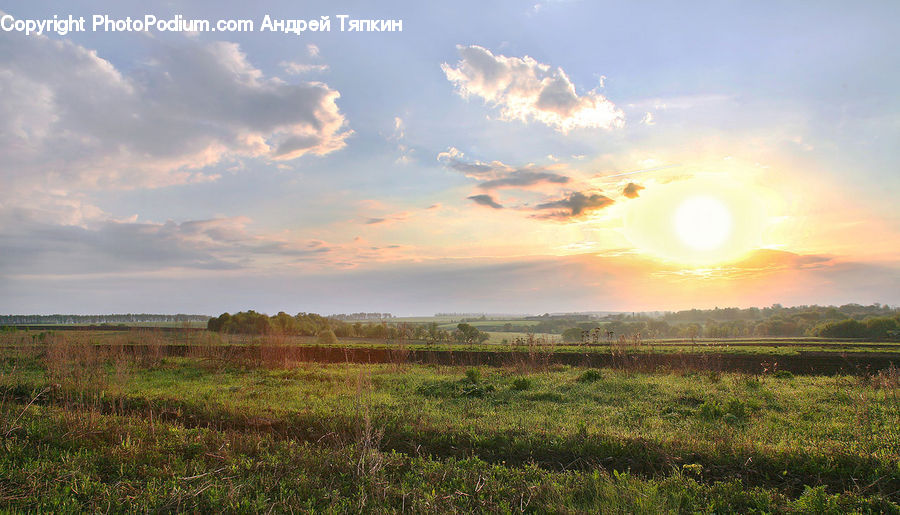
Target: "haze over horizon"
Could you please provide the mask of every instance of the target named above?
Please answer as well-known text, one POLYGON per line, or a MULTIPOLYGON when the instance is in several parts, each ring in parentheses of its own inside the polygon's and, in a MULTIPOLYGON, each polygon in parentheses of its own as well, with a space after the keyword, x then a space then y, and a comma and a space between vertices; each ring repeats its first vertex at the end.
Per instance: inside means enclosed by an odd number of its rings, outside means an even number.
POLYGON ((218 313, 229 311, 345 313, 371 311, 420 316, 443 312, 521 313, 666 310, 781 305, 900 304, 900 96, 899 4, 741 2, 714 5, 551 1, 530 2, 382 3, 274 2, 262 7, 169 2, 159 7, 135 2, 15 2, 0 9, 16 19, 86 16, 239 19, 331 17, 332 31, 291 34, 264 32, 226 33, 94 32, 35 35, 0 30, 0 313, 218 313), (358 19, 401 19, 403 32, 340 33, 338 13, 358 19))

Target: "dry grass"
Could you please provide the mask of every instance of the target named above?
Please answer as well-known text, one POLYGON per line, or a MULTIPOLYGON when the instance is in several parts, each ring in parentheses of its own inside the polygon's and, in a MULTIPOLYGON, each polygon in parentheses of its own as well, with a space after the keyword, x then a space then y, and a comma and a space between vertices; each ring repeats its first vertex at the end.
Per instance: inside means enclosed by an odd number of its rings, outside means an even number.
POLYGON ((552 358, 558 344, 559 343, 555 340, 542 335, 536 336, 530 332, 523 338, 517 338, 509 343, 510 355, 507 365, 520 373, 524 373, 532 371, 541 370, 546 371, 550 370, 552 358), (522 353, 515 352, 517 348, 525 347, 526 350, 523 357, 522 353))

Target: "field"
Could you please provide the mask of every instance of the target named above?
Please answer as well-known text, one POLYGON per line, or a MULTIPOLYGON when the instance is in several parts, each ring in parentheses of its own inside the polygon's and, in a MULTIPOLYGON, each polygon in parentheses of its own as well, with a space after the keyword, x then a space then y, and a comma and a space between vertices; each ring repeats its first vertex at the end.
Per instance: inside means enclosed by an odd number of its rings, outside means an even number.
MULTIPOLYGON (((289 352, 298 346, 322 350, 312 342, 281 338, 225 338, 202 331, 140 331, 13 332, 0 335, 4 347, 0 383, 0 507, 13 510, 74 511, 140 510, 315 511, 682 512, 761 511, 819 513, 900 512, 900 373, 893 367, 826 374, 797 374, 775 367, 728 373, 713 359, 651 368, 634 359, 621 359, 601 368, 556 363, 549 357, 564 352, 545 344, 514 354, 499 344, 479 352, 508 353, 498 365, 411 362, 416 346, 372 341, 340 342, 340 349, 386 350, 380 363, 314 362, 322 354, 289 352)), ((580 349, 584 353, 658 354, 648 349, 609 349, 580 349)), ((866 342, 780 342, 781 347, 805 343, 837 349, 866 342)), ((444 353, 469 352, 449 345, 444 353)))

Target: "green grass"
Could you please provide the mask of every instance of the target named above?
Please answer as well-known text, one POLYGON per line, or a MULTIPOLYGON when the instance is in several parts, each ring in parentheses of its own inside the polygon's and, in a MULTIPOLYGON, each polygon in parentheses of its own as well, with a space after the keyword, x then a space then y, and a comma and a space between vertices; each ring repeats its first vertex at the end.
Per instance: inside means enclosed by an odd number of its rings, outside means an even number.
POLYGON ((210 429, 192 429, 170 423, 147 424, 145 418, 105 416, 92 420, 86 415, 41 408, 30 414, 21 433, 3 440, 4 452, 0 456, 3 501, 6 508, 39 511, 221 511, 260 512, 297 510, 351 512, 426 512, 493 511, 655 513, 661 512, 788 511, 814 513, 858 511, 881 512, 897 509, 884 498, 847 493, 831 495, 822 488, 811 488, 792 498, 770 489, 746 486, 740 480, 704 483, 701 470, 674 468, 665 478, 645 479, 625 472, 585 471, 551 471, 532 465, 513 467, 472 458, 445 460, 378 450, 353 442, 339 447, 279 438, 262 433, 240 433, 210 429), (90 431, 88 435, 72 434, 72 429, 90 431))
POLYGON ((227 362, 174 358, 136 363, 124 361, 44 362, 25 356, 0 364, 0 498, 7 507, 35 510, 209 510, 216 508, 245 511, 295 507, 318 510, 361 511, 407 508, 419 511, 519 510, 654 511, 896 511, 900 486, 900 405, 895 378, 757 376, 711 372, 647 374, 562 367, 532 370, 395 365, 301 365, 285 369, 252 368, 227 362), (25 410, 26 404, 45 387, 50 389, 25 410))
MULTIPOLYGON (((501 327, 508 323, 514 326, 523 327, 530 327, 539 324, 539 321, 531 320, 500 319, 496 320, 479 320, 467 322, 466 323, 477 328, 492 327, 501 327)), ((439 328, 450 330, 456 329, 458 322, 454 323, 446 323, 439 325, 439 328)))

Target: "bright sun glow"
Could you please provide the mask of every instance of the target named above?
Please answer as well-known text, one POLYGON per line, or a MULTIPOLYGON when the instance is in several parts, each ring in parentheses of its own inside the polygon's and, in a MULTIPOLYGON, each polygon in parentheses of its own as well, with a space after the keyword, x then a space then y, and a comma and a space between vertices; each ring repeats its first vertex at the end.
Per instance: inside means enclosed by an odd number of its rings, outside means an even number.
POLYGON ((696 250, 709 251, 720 247, 729 237, 732 227, 732 215, 726 206, 716 198, 707 196, 695 196, 684 200, 676 210, 673 221, 676 232, 681 241, 696 250))
POLYGON ((765 192, 750 183, 740 183, 737 175, 718 174, 714 177, 697 177, 658 185, 641 192, 640 197, 629 202, 625 216, 625 235, 637 249, 655 257, 692 266, 705 267, 735 261, 747 255, 749 251, 761 247, 767 219, 765 192))

